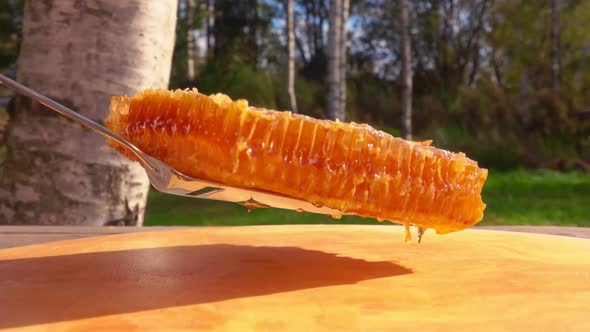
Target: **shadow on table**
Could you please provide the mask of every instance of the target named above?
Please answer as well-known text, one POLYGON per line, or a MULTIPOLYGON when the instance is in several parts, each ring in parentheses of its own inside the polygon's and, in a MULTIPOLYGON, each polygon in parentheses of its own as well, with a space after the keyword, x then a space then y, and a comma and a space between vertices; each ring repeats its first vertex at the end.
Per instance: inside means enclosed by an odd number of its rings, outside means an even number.
POLYGON ((0 328, 21 326, 70 320, 178 306, 204 303, 328 286, 351 284, 366 280, 408 274, 412 270, 391 262, 371 262, 323 252, 293 247, 259 247, 240 245, 213 244, 207 245, 185 246, 88 253, 59 256, 21 259, 0 261, 0 328))

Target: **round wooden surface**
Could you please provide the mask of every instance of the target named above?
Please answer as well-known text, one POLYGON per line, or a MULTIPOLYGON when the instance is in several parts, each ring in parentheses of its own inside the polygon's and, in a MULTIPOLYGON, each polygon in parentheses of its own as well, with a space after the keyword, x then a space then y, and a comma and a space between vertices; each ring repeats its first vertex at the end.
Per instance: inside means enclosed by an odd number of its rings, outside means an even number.
POLYGON ((201 228, 95 237, 0 250, 0 328, 31 330, 205 330, 228 331, 337 331, 343 330, 386 331, 400 330, 413 331, 590 331, 590 240, 552 236, 476 230, 469 230, 442 236, 427 231, 422 244, 403 245, 402 227, 329 225, 325 226, 276 226, 221 228, 201 228))

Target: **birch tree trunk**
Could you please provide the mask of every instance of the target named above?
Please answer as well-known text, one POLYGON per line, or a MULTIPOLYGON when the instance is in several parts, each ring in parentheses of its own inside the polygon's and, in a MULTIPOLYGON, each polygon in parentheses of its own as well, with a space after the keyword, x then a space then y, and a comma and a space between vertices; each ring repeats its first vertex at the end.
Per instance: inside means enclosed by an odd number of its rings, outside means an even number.
POLYGON ((212 4, 212 0, 206 0, 206 13, 207 13, 205 25, 206 29, 206 37, 207 59, 208 59, 211 53, 212 47, 212 33, 213 33, 212 29, 214 14, 213 10, 214 6, 212 4))
POLYGON ((297 107, 295 89, 295 46, 294 25, 293 0, 286 0, 287 10, 287 39, 288 57, 287 90, 289 98, 290 106, 290 110, 295 113, 298 113, 297 107))
POLYGON ((340 47, 342 27, 341 29, 342 17, 342 0, 331 0, 330 4, 329 13, 328 49, 327 50, 327 84, 326 105, 327 114, 330 119, 335 120, 345 121, 343 111, 339 108, 340 104, 340 85, 341 75, 340 60, 339 60, 341 53, 340 47))
POLYGON ((549 0, 550 9, 551 17, 551 83, 554 93, 558 92, 560 88, 560 73, 561 69, 560 50, 560 0, 549 0))
MULTIPOLYGON (((18 62, 17 80, 100 123, 106 117, 111 95, 132 95, 147 87, 168 87, 175 32, 177 1, 140 0, 36 1, 25 1, 22 46, 18 62)), ((0 224, 43 224, 142 225, 149 183, 144 171, 137 163, 130 162, 105 145, 102 137, 44 107, 23 98, 18 98, 8 129, 7 155, 0 179, 0 224)))
POLYGON ((194 35, 194 16, 196 8, 195 0, 186 0, 187 20, 187 80, 190 82, 194 82, 196 75, 196 45, 194 35))
POLYGON ((412 138, 412 87, 413 89, 412 72, 411 41, 409 31, 410 10, 409 7, 408 0, 400 0, 400 17, 402 61, 402 69, 401 73, 402 85, 402 123, 401 130, 403 138, 411 140, 412 138))
POLYGON ((347 84, 346 76, 347 72, 347 40, 348 34, 347 25, 349 14, 349 0, 343 0, 342 5, 342 15, 341 27, 342 29, 340 39, 340 44, 339 48, 340 52, 339 61, 340 80, 339 93, 339 110, 344 118, 346 113, 346 106, 347 84))

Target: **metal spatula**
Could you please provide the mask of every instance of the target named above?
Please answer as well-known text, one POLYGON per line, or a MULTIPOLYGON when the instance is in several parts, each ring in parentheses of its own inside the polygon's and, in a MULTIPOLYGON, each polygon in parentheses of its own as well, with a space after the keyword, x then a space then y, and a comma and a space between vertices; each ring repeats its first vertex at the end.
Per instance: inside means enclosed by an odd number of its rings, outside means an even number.
POLYGON ((5 76, 0 73, 0 83, 32 99, 65 116, 118 143, 136 156, 146 172, 153 187, 159 191, 170 194, 238 203, 243 205, 250 209, 270 207, 294 210, 301 212, 307 212, 339 216, 344 213, 327 207, 318 207, 305 201, 273 193, 255 190, 245 189, 193 178, 185 175, 162 162, 146 154, 133 144, 114 132, 78 113, 23 85, 5 76))

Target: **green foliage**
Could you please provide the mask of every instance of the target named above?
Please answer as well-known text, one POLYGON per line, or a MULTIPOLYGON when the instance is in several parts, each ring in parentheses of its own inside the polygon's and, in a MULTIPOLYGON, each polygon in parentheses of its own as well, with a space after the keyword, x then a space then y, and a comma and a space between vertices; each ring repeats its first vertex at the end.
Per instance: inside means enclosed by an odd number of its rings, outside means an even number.
POLYGON ((238 63, 228 64, 223 61, 213 61, 202 68, 196 85, 201 92, 208 94, 217 93, 221 92, 228 95, 233 99, 247 99, 251 105, 259 107, 276 108, 275 99, 275 91, 272 80, 268 74, 260 71, 255 71, 248 65, 238 63))
POLYGON ((370 75, 363 74, 358 76, 352 76, 347 84, 348 88, 348 110, 350 114, 349 118, 358 121, 372 123, 379 125, 384 124, 390 127, 398 125, 398 118, 393 118, 394 112, 399 112, 398 106, 399 102, 395 84, 386 80, 380 79, 370 75))
POLYGON ((580 121, 574 116, 583 109, 572 100, 571 96, 560 95, 554 96, 550 90, 546 89, 529 90, 525 99, 522 95, 516 95, 502 89, 488 80, 480 80, 476 86, 460 88, 454 103, 448 111, 429 111, 430 120, 425 130, 419 132, 419 136, 425 139, 433 139, 436 146, 458 151, 463 151, 486 167, 497 169, 506 169, 522 167, 543 167, 560 158, 587 158, 584 147, 584 137, 588 137, 588 122, 580 121))
POLYGON ((387 127, 377 127, 376 129, 380 130, 391 135, 395 137, 401 137, 400 129, 399 128, 387 127))
MULTIPOLYGON (((319 118, 323 118, 324 91, 323 86, 317 82, 308 80, 300 76, 295 78, 295 88, 298 111, 302 114, 319 118)), ((273 83, 276 94, 276 105, 279 110, 289 110, 289 102, 286 85, 286 77, 283 73, 274 75, 273 83)))
POLYGON ((497 127, 492 131, 483 131, 475 135, 471 133, 465 127, 448 125, 444 126, 432 125, 423 132, 420 136, 421 139, 432 139, 435 146, 456 152, 464 152, 470 158, 477 161, 481 167, 490 168, 496 170, 507 170, 520 167, 526 158, 526 151, 516 135, 508 130, 500 132, 497 127))
POLYGON ((15 65, 21 39, 21 33, 23 13, 23 8, 24 4, 22 0, 3 0, 0 6, 0 71, 15 65))
MULTIPOLYGON (((515 92, 520 88, 523 77, 527 76, 534 88, 545 88, 549 86, 548 82, 550 69, 550 26, 549 11, 546 2, 538 1, 518 0, 514 1, 502 1, 498 5, 494 27, 489 36, 492 46, 502 52, 505 58, 503 65, 504 79, 507 87, 515 92)), ((582 73, 590 68, 590 55, 587 51, 590 38, 587 32, 590 27, 590 3, 586 1, 564 1, 560 17, 560 25, 561 29, 560 38, 562 70, 561 81, 566 90, 585 90, 589 87, 582 77, 582 73)))
POLYGON ((499 2, 494 21, 495 25, 489 36, 492 47, 503 53, 504 59, 503 78, 507 88, 517 92, 521 81, 525 75, 535 84, 547 87, 548 71, 543 68, 549 68, 549 23, 549 19, 547 7, 547 2, 539 1, 516 0, 499 2), (533 78, 533 76, 542 76, 533 78))
POLYGON ((215 0, 214 5, 215 24, 212 28, 212 36, 215 40, 212 55, 216 59, 230 55, 243 64, 248 64, 255 68, 266 62, 273 62, 272 57, 276 52, 268 52, 269 48, 276 46, 274 31, 271 26, 272 19, 279 15, 280 6, 274 2, 254 0, 233 1, 227 0, 215 0))
MULTIPOLYGON (((300 113, 319 118, 324 118, 323 107, 325 101, 324 94, 324 88, 319 82, 310 81, 300 77, 297 77, 295 81, 296 99, 297 97, 298 108, 300 113)), ((279 90, 285 92, 285 96, 287 96, 285 89, 279 90)))

